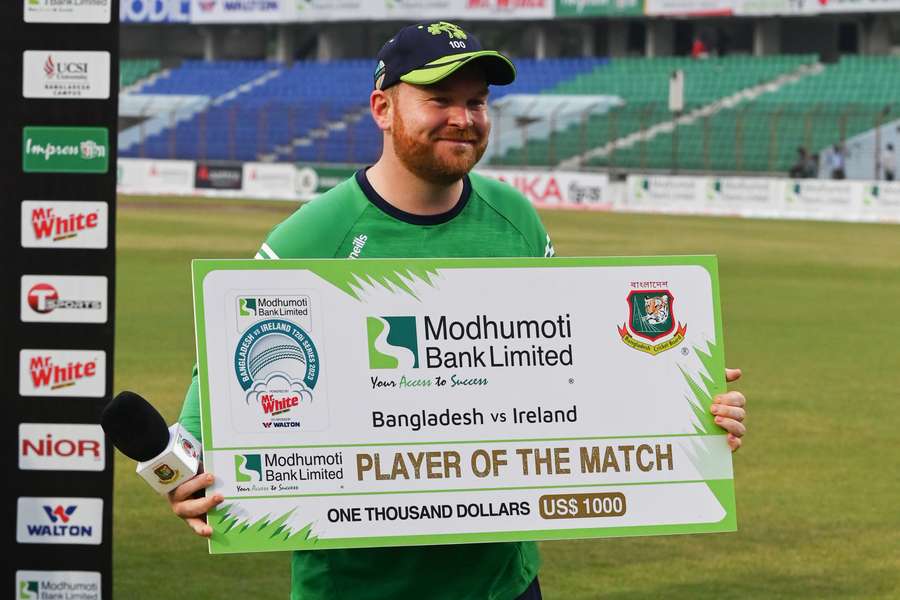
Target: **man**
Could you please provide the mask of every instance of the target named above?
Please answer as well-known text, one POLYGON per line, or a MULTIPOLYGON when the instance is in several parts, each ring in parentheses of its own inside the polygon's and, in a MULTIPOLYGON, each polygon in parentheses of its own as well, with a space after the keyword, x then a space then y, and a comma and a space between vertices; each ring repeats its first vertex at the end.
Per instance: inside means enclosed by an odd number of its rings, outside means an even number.
POLYGON ((885 148, 880 157, 880 164, 883 174, 883 178, 887 181, 892 181, 895 179, 896 161, 896 156, 893 145, 894 144, 888 143, 885 148))
MULTIPOLYGON (((516 74, 512 62, 497 52, 483 50, 478 40, 455 25, 441 21, 405 27, 381 49, 370 101, 371 115, 383 133, 383 153, 378 161, 302 208, 275 228, 262 245, 257 258, 343 258, 508 256, 553 257, 551 241, 531 204, 520 194, 505 184, 469 172, 485 152, 490 128, 487 107, 488 85, 511 84, 516 74)), ((292 598, 305 600, 346 599, 539 600, 538 553, 535 543, 491 543, 481 544, 295 552, 292 564, 292 598)), ((205 498, 192 497, 213 483, 212 474, 203 474, 182 485, 169 496, 172 507, 201 537, 212 534, 203 516, 222 501, 220 494, 205 498)), ((717 421, 730 432, 729 443, 734 450, 741 444, 744 397, 737 391, 717 398, 717 421)), ((180 421, 192 432, 200 434, 196 379, 189 390, 180 421)), ((737 379, 739 371, 732 371, 729 380, 737 379)))

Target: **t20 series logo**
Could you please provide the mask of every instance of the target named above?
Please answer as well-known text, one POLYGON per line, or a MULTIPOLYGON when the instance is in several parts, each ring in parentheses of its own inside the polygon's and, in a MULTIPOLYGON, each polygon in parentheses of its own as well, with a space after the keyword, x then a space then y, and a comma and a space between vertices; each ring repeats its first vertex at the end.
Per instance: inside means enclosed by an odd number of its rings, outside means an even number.
POLYGON ((369 365, 371 369, 400 369, 419 368, 419 362, 416 323, 415 316, 369 316, 367 320, 367 330, 369 365))
POLYGON ((269 319, 255 323, 241 335, 234 355, 234 367, 237 380, 244 393, 244 403, 254 408, 264 428, 301 428, 301 413, 313 400, 313 391, 319 379, 320 363, 316 347, 308 333, 293 322, 278 319, 269 319))

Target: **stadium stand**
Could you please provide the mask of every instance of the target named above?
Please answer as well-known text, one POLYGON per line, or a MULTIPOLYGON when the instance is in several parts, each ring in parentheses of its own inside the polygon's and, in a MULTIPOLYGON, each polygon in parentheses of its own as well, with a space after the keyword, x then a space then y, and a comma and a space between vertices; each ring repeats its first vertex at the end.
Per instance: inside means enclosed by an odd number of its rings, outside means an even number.
MULTIPOLYGON (((492 158, 492 165, 579 166, 636 169, 670 169, 676 164, 682 170, 786 172, 801 145, 814 152, 875 126, 900 109, 895 100, 900 81, 900 58, 848 56, 831 65, 820 65, 814 55, 786 55, 765 57, 733 56, 700 60, 679 57, 602 59, 592 58, 518 59, 519 79, 512 85, 492 88, 492 102, 508 94, 577 95, 604 94, 620 97, 624 104, 538 139, 526 139, 492 158), (669 75, 678 68, 685 72, 685 114, 706 107, 697 117, 681 120, 674 132, 667 107, 669 75), (610 150, 592 155, 584 153, 607 146, 610 150)), ((324 63, 301 61, 289 67, 267 61, 188 61, 138 89, 138 94, 209 97, 207 108, 121 149, 122 156, 219 160, 262 160, 364 163, 373 162, 380 152, 381 135, 368 117, 367 99, 371 84, 371 60, 341 60, 324 63)), ((159 69, 159 61, 128 61, 122 65, 123 80, 143 77, 159 69)))
MULTIPOLYGON (((277 64, 258 61, 223 61, 211 63, 187 61, 167 75, 138 90, 139 94, 203 95, 213 99, 209 107, 169 129, 147 137, 142 143, 123 147, 120 154, 130 157, 181 158, 219 160, 255 160, 260 159, 363 163, 374 161, 380 152, 381 134, 367 116, 368 98, 371 87, 372 63, 368 59, 334 61, 327 63, 303 61, 286 68, 277 64), (271 72, 271 77, 255 86, 250 83, 271 72)), ((518 62, 520 75, 513 85, 493 88, 492 99, 511 93, 536 93, 605 63, 606 59, 557 59, 542 61, 526 59, 518 62)))
MULTIPOLYGON (((698 61, 689 58, 671 57, 648 59, 615 59, 608 65, 561 84, 545 93, 566 94, 600 93, 617 95, 625 101, 625 105, 601 115, 591 115, 586 122, 574 125, 547 140, 535 140, 519 148, 514 148, 492 160, 495 165, 542 165, 555 164, 611 141, 645 129, 671 118, 668 108, 668 83, 670 74, 679 68, 685 72, 685 112, 716 101, 747 88, 770 81, 816 59, 807 55, 765 57, 731 56, 698 61)), ((620 161, 618 156, 641 155, 631 150, 619 151, 611 156, 612 161, 620 161)), ((588 165, 609 166, 610 158, 593 159, 588 165)), ((651 155, 651 163, 664 162, 661 156, 651 155)))
MULTIPOLYGON (((708 117, 677 127, 677 166, 682 169, 704 171, 746 171, 786 173, 795 161, 798 146, 816 152, 884 123, 889 118, 896 118, 900 108, 895 91, 900 83, 900 59, 893 57, 870 57, 846 56, 836 63, 755 98, 738 107, 724 109, 708 117)), ((590 165, 616 165, 629 168, 670 169, 673 165, 673 132, 663 132, 651 140, 619 150, 606 159, 588 161, 590 165)))
POLYGON ((120 89, 127 88, 135 84, 161 69, 161 61, 157 59, 134 59, 132 60, 122 60, 120 63, 120 89))

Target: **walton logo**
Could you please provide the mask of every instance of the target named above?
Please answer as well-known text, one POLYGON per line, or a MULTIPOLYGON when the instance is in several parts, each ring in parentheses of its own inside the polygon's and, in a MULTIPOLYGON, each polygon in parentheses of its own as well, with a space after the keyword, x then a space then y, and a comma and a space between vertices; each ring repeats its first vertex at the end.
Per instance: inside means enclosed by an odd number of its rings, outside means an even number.
POLYGON ((53 507, 44 504, 43 508, 53 524, 60 521, 64 524, 68 523, 72 514, 73 514, 78 506, 72 505, 65 508, 61 505, 53 507))
POLYGON ((260 454, 247 454, 245 455, 235 455, 235 476, 236 482, 243 483, 255 481, 262 481, 262 463, 260 454))
POLYGON ((684 339, 686 332, 686 324, 679 324, 674 336, 657 344, 652 343, 669 335, 676 330, 676 322, 674 312, 674 297, 668 289, 655 289, 651 290, 634 290, 629 293, 626 300, 629 306, 629 318, 625 325, 617 329, 624 343, 637 350, 655 355, 679 345, 684 339), (647 343, 636 340, 632 335, 652 342, 647 343))
POLYGON ((417 333, 415 317, 410 316, 380 317, 367 317, 367 324, 369 363, 371 369, 406 369, 419 367, 417 333))

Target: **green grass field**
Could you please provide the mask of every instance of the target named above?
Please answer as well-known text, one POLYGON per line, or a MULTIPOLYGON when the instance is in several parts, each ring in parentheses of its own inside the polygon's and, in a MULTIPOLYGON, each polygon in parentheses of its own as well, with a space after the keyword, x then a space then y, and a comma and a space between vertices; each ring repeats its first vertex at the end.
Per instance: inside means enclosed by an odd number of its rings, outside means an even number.
MULTIPOLYGON (((749 397, 748 438, 735 460, 739 532, 723 534, 544 543, 541 582, 547 600, 662 598, 900 598, 900 449, 898 319, 896 303, 900 297, 900 226, 739 220, 734 219, 550 212, 542 214, 559 255, 715 254, 719 256, 727 363, 745 370, 739 388, 749 397)), ((170 422, 176 420, 195 357, 189 260, 198 257, 252 257, 268 230, 296 207, 288 203, 132 198, 120 198, 118 220, 117 323, 115 390, 134 389, 153 402, 170 422)), ((205 544, 169 511, 168 505, 134 474, 134 462, 117 453, 114 514, 114 597, 129 600, 156 600, 163 597, 285 599, 289 589, 289 553, 210 557, 205 544)))

